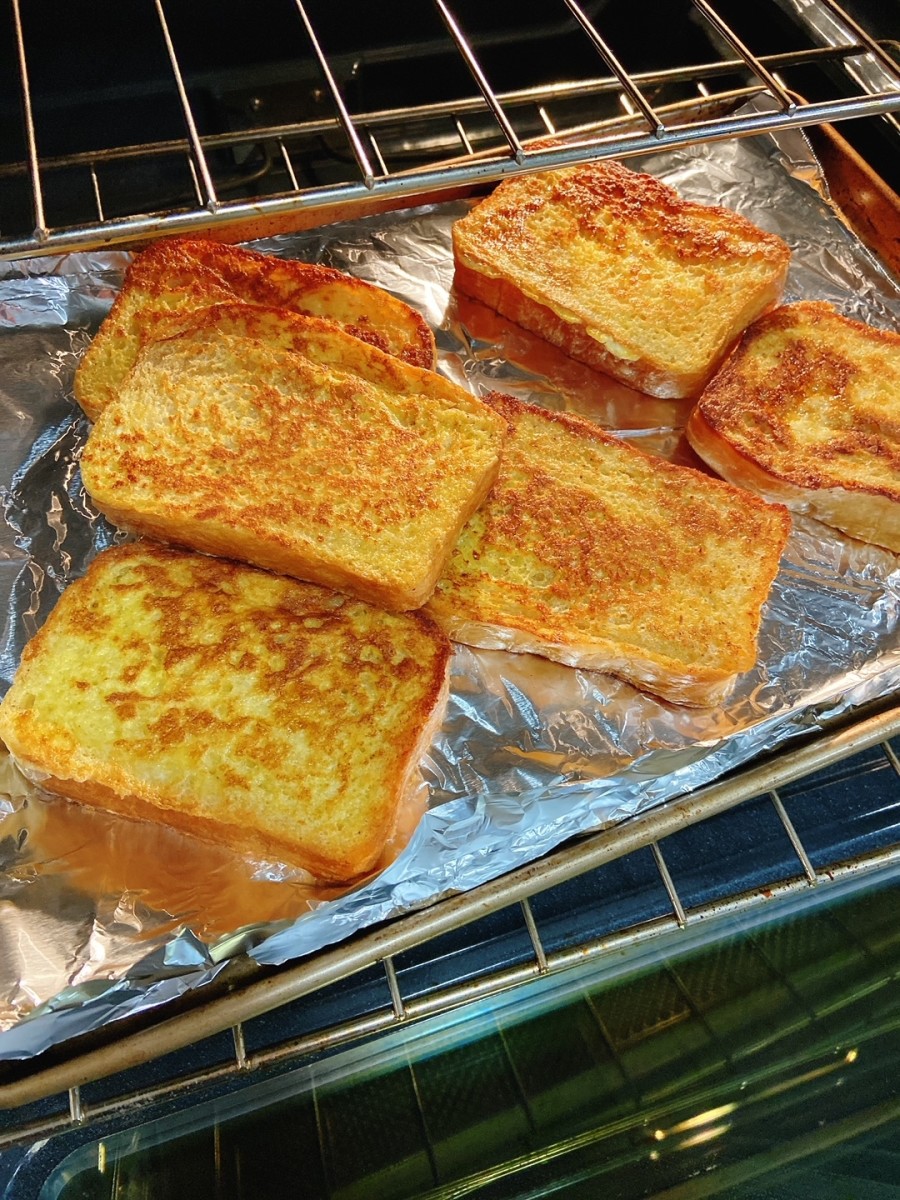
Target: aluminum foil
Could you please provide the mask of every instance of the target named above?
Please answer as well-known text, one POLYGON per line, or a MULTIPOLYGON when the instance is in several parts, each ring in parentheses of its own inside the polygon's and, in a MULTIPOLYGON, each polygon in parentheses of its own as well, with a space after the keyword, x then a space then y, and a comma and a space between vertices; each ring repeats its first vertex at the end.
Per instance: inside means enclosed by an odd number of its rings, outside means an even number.
MULTIPOLYGON (((845 538, 804 517, 798 517, 762 621, 759 661, 721 708, 696 711, 662 703, 606 676, 573 670, 529 656, 457 648, 447 718, 423 764, 428 806, 401 852, 371 880, 344 895, 314 891, 302 875, 276 863, 247 863, 160 826, 131 822, 39 794, 3 762, 0 795, 0 1058, 27 1058, 63 1040, 166 1001, 207 982, 236 954, 271 965, 298 958, 373 924, 490 879, 548 852, 573 835, 604 827, 692 790, 873 698, 893 692, 900 682, 900 565, 896 556, 845 538)), ((73 369, 120 285, 127 255, 101 253, 9 264, 0 271, 0 456, 5 519, 0 530, 0 591, 5 617, 0 674, 8 684, 25 643, 46 617, 62 590, 98 550, 122 536, 95 513, 81 486, 77 463, 88 426, 71 397, 73 369)), ((386 287, 420 309, 436 330, 442 372, 478 393, 498 387, 526 400, 580 412, 654 452, 682 458, 685 405, 639 395, 582 367, 453 293, 450 229, 467 204, 455 201, 256 243, 270 253, 328 263, 386 287)), ((824 298, 852 317, 900 329, 900 289, 848 230, 824 197, 807 143, 794 135, 694 147, 635 164, 665 178, 691 199, 726 204, 787 239, 795 252, 785 299, 824 298)))

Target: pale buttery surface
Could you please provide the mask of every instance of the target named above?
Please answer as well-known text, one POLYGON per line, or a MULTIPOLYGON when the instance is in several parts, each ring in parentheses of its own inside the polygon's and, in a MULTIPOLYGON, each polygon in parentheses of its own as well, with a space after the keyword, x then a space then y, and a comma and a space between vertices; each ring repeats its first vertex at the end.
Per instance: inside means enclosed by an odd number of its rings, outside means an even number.
POLYGON ((755 664, 761 609, 774 578, 791 523, 787 511, 696 471, 644 455, 578 417, 543 410, 494 393, 488 399, 511 425, 500 475, 486 503, 468 523, 426 610, 457 640, 477 645, 538 653, 571 665, 607 671, 675 702, 710 705, 722 697, 737 674, 755 664))
POLYGON ((335 322, 351 334, 412 365, 427 368, 434 367, 434 338, 426 321, 418 312, 382 289, 328 267, 275 257, 197 237, 166 239, 142 251, 128 268, 122 290, 75 374, 75 396, 89 417, 94 420, 117 392, 143 344, 177 332, 181 319, 198 308, 229 301, 283 308, 335 322))
POLYGON ((0 734, 14 756, 47 789, 130 816, 148 817, 252 853, 299 864, 323 879, 344 880, 360 875, 379 858, 445 695, 449 643, 422 615, 391 614, 324 589, 214 558, 138 543, 106 551, 64 593, 44 627, 27 646, 18 673, 0 709, 0 734))
POLYGON ((845 318, 824 302, 803 302, 781 307, 752 325, 735 353, 704 393, 689 421, 687 434, 696 451, 725 477, 817 517, 857 537, 900 551, 900 335, 845 318))
POLYGON ((496 414, 469 393, 432 372, 411 367, 316 319, 259 307, 226 304, 194 315, 193 329, 145 348, 117 399, 107 407, 91 431, 81 460, 85 487, 100 509, 114 522, 153 537, 236 558, 339 589, 393 609, 419 607, 429 595, 464 522, 482 500, 496 475, 505 427, 496 414))
POLYGON ((790 257, 788 245, 730 210, 684 201, 669 185, 606 160, 510 179, 453 226, 457 287, 592 365, 648 393, 672 398, 697 394, 744 327, 779 299, 790 257))

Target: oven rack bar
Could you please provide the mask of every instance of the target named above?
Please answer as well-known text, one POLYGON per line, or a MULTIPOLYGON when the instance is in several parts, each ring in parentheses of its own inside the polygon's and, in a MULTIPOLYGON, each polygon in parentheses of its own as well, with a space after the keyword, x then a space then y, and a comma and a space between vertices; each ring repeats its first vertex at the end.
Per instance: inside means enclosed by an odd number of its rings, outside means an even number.
MULTIPOLYGON (((349 183, 314 188, 247 201, 210 201, 176 212, 102 220, 102 202, 94 220, 57 229, 37 228, 33 235, 0 240, 0 259, 16 259, 130 245, 162 236, 210 230, 244 240, 310 227, 353 214, 363 216, 413 203, 449 198, 517 173, 551 169, 595 158, 628 158, 662 150, 813 125, 825 124, 851 117, 881 115, 900 110, 900 91, 880 92, 858 101, 809 103, 790 112, 760 113, 703 120, 671 129, 663 136, 608 133, 597 138, 584 129, 579 140, 559 147, 524 149, 520 161, 492 153, 455 166, 425 167, 374 178, 371 187, 349 183)), ((188 169, 194 174, 194 159, 188 155, 188 169)))
MULTIPOLYGON (((483 112, 483 100, 475 95, 454 100, 367 111, 355 118, 362 129, 382 135, 422 122, 450 121, 483 112)), ((503 109, 544 105, 580 97, 601 96, 620 92, 620 81, 613 76, 600 76, 588 80, 568 81, 501 92, 496 95, 503 109)), ((191 145, 187 137, 84 151, 76 154, 48 156, 43 160, 45 170, 113 164, 117 161, 189 153, 191 145)), ((651 72, 634 72, 631 77, 638 86, 650 88, 733 75, 743 66, 740 59, 734 58, 651 72)), ((839 63, 859 53, 858 45, 838 47, 817 47, 763 56, 758 60, 772 72, 813 64, 839 63)), ((334 134, 341 128, 338 118, 326 116, 288 123, 254 126, 253 137, 259 141, 334 134)), ((200 136, 203 152, 240 146, 249 136, 244 131, 230 131, 200 136)), ((711 105, 721 99, 728 102, 752 98, 764 89, 759 84, 711 93, 704 81, 703 99, 711 105)), ((0 163, 0 179, 28 174, 28 162, 0 163)), ((664 111, 674 113, 697 106, 697 100, 667 105, 664 111)), ((446 144, 458 150, 459 134, 454 138, 446 137, 446 144)), ((597 122, 595 126, 616 125, 616 121, 597 122)))
MULTIPOLYGON (((754 54, 707 0, 692 0, 697 12, 734 54, 721 61, 653 72, 627 72, 603 33, 574 0, 559 0, 561 13, 567 10, 612 74, 590 80, 495 92, 473 46, 446 0, 432 0, 474 82, 473 93, 442 103, 405 103, 388 110, 353 113, 304 5, 295 0, 299 18, 327 85, 333 114, 297 122, 210 135, 192 105, 187 76, 161 0, 154 0, 185 128, 185 136, 44 157, 19 0, 13 0, 26 160, 0 164, 0 179, 28 180, 32 227, 0 230, 0 257, 10 259, 135 243, 164 234, 208 229, 236 241, 472 190, 512 174, 614 155, 622 158, 704 142, 875 115, 887 117, 900 109, 900 71, 889 44, 882 45, 851 20, 832 0, 820 0, 844 35, 839 43, 766 56, 754 54), (153 197, 130 200, 131 212, 114 214, 105 172, 169 156, 178 160, 192 196, 173 197, 162 208, 153 197), (341 136, 349 148, 346 177, 320 185, 298 186, 297 145, 322 136, 341 136), (632 120, 620 129, 606 121, 577 125, 578 137, 564 148, 547 144, 547 134, 569 138, 574 131, 566 116, 547 112, 573 96, 612 94, 632 120), (844 71, 848 88, 832 100, 804 101, 785 85, 780 73, 789 67, 826 62, 844 71), (747 96, 765 90, 775 104, 772 111, 709 113, 710 100, 718 94, 706 82, 737 71, 747 77, 747 96), (89 177, 93 208, 56 222, 49 187, 56 173, 81 169, 89 177), (683 105, 658 105, 651 96, 655 89, 683 80, 702 83, 696 93, 706 101, 700 115, 691 120, 683 105), (233 151, 236 160, 260 151, 265 165, 254 174, 235 171, 217 178, 213 151, 233 151), (543 135, 520 135, 516 123, 523 107, 535 114, 543 135), (387 148, 378 140, 400 131, 402 145, 387 148), (412 122, 417 126, 414 147, 402 133, 412 122), (478 125, 477 133, 464 125, 467 117, 478 125), (235 188, 249 194, 228 197, 235 188), (416 163, 404 165, 411 152, 416 163)), ((734 100, 734 88, 717 95, 734 100)))
POLYGON ((11 1126, 0 1134, 0 1149, 82 1127, 158 1102, 195 1093, 201 1087, 300 1062, 374 1035, 389 1032, 582 964, 650 945, 662 934, 676 933, 688 943, 696 936, 705 938, 711 922, 724 916, 749 914, 777 899, 823 890, 900 865, 900 844, 814 866, 779 794, 787 785, 868 749, 880 749, 900 784, 900 762, 889 740, 900 733, 900 706, 895 706, 739 773, 563 849, 491 883, 364 934, 335 949, 248 984, 205 1005, 0 1087, 0 1108, 12 1109, 67 1091, 67 1112, 11 1126), (694 905, 684 904, 667 866, 665 840, 689 825, 716 817, 760 796, 766 796, 797 858, 795 871, 766 885, 694 905), (555 949, 546 947, 531 902, 536 895, 612 861, 650 847, 671 911, 597 937, 579 938, 555 949), (517 905, 531 946, 525 959, 405 998, 395 968, 398 956, 442 934, 517 905), (371 967, 383 971, 390 1003, 329 1026, 248 1052, 245 1029, 253 1019, 371 967), (98 1102, 86 1102, 80 1088, 226 1031, 231 1031, 232 1055, 226 1060, 161 1083, 114 1093, 98 1102))

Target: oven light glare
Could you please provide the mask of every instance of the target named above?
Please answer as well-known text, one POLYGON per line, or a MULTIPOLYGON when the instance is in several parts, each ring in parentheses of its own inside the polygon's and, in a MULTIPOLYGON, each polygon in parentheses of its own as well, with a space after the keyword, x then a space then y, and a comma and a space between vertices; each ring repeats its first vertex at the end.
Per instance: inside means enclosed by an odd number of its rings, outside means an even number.
POLYGON ((737 1103, 732 1102, 705 1111, 676 1124, 667 1129, 656 1128, 651 1135, 656 1142, 662 1141, 669 1137, 709 1125, 731 1115, 738 1107, 737 1103))
POLYGON ((700 1131, 690 1136, 683 1139, 679 1144, 678 1149, 683 1150, 707 1143, 721 1136, 728 1131, 731 1127, 730 1123, 726 1122, 700 1131))

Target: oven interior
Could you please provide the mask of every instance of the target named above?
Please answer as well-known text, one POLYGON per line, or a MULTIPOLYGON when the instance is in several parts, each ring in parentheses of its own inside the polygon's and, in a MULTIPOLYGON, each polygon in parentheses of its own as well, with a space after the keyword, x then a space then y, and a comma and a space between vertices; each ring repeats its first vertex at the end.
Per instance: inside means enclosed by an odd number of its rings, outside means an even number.
MULTIPOLYGON (((59 1197, 277 1194, 339 1197, 595 1195, 601 1185, 617 1196, 819 1196, 896 1194, 898 1089, 881 1065, 896 1057, 899 1020, 896 862, 900 851, 900 715, 887 704, 799 753, 774 787, 752 773, 705 814, 673 805, 670 823, 647 828, 626 851, 589 848, 562 871, 530 876, 519 895, 497 890, 436 933, 425 918, 410 939, 259 1014, 198 1035, 190 1047, 137 1055, 108 1075, 60 1086, 5 1112, 0 1135, 0 1196, 59 1197)), ((900 188, 900 76, 881 88, 900 28, 896 7, 859 1, 839 9, 852 33, 835 49, 792 3, 706 5, 655 0, 543 4, 535 16, 510 0, 377 6, 195 0, 190 4, 11 3, 0 13, 0 254, 9 259, 136 243, 172 230, 207 229, 242 240, 251 209, 280 229, 315 224, 336 205, 396 204, 481 187, 509 171, 541 166, 548 137, 577 136, 582 154, 640 154, 656 141, 732 136, 739 106, 773 79, 800 107, 780 110, 780 125, 831 122, 887 190, 900 188), (641 103, 664 121, 655 133, 641 103)))
POLYGON ((176 1199, 188 1185, 202 1194, 239 1194, 247 1179, 266 1196, 293 1196, 302 1177, 304 1196, 478 1196, 589 1195, 602 1188, 623 1200, 666 1194, 688 1175, 713 1172, 707 1195, 757 1197, 808 1194, 811 1158, 822 1198, 848 1188, 889 1195, 900 1174, 896 1129, 900 1098, 883 1065, 900 1051, 900 1007, 875 1000, 898 964, 898 933, 882 886, 874 881, 825 905, 807 905, 756 921, 726 921, 699 947, 665 937, 611 969, 571 972, 564 987, 539 980, 509 998, 425 1022, 413 1040, 402 1034, 367 1043, 179 1114, 86 1142, 56 1165, 42 1194, 54 1199, 107 1200, 149 1182, 158 1200, 176 1199), (773 1150, 772 1121, 781 1131, 773 1150))

